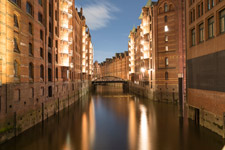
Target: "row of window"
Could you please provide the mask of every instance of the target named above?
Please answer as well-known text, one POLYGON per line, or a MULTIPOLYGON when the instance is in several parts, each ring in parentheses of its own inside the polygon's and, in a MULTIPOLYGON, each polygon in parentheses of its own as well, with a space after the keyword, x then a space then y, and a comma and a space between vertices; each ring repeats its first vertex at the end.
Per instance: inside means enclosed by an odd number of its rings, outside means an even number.
MULTIPOLYGON (((206 24, 205 25, 207 29, 207 36, 204 36, 204 23, 199 24, 197 28, 198 32, 197 31, 198 39, 198 43, 200 43, 204 42, 204 37, 207 37, 207 39, 213 38, 215 35, 214 30, 215 32, 215 17, 213 16, 208 19, 206 24)), ((219 12, 219 33, 224 33, 225 31, 225 9, 223 9, 223 10, 219 12)), ((192 29, 191 30, 191 45, 189 46, 193 46, 196 45, 196 29, 194 28, 192 29)))
MULTIPOLYGON (((28 66, 29 70, 29 79, 32 80, 34 79, 34 67, 33 63, 29 63, 29 68, 28 66)), ((15 59, 14 64, 14 77, 19 77, 19 65, 17 61, 15 59)), ((43 82, 44 78, 44 66, 42 65, 40 65, 40 78, 43 82)), ((48 81, 52 81, 52 72, 51 68, 48 68, 48 81)), ((56 78, 58 78, 58 68, 56 68, 56 78)))
MULTIPOLYGON (((197 16, 198 18, 202 16, 204 13, 204 5, 203 1, 202 1, 198 3, 196 8, 194 8, 190 10, 189 15, 190 16, 189 19, 189 23, 191 23, 195 21, 196 17, 196 13, 197 12, 197 16), (196 12, 195 9, 197 9, 197 10, 196 12)), ((205 10, 209 11, 210 10, 215 6, 215 0, 204 0, 206 1, 205 10)), ((218 1, 217 3, 222 1, 223 0, 218 0, 218 1)), ((195 0, 189 0, 193 2, 195 0)))

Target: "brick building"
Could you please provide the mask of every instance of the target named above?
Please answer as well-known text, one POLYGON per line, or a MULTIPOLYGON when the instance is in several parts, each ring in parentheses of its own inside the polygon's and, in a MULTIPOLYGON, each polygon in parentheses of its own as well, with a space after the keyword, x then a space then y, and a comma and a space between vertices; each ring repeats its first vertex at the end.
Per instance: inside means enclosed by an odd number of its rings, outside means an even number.
POLYGON ((141 25, 131 31, 129 36, 130 40, 128 46, 130 58, 130 80, 139 85, 144 86, 148 85, 149 90, 153 92, 153 98, 159 100, 174 101, 178 101, 178 79, 181 78, 183 83, 181 85, 183 88, 184 96, 186 78, 185 76, 186 72, 185 57, 186 54, 185 49, 185 2, 178 0, 170 1, 172 0, 160 0, 157 2, 153 2, 150 0, 148 0, 146 6, 142 8, 142 12, 139 18, 141 21, 141 25), (148 82, 144 84, 141 83, 142 80, 147 80, 148 82))
POLYGON ((186 4, 186 16, 187 24, 186 22, 187 36, 187 83, 188 87, 187 92, 188 97, 189 113, 189 117, 193 119, 198 123, 225 137, 224 131, 225 109, 225 92, 224 68, 225 44, 224 42, 225 38, 225 0, 189 0, 186 4))
MULTIPOLYGON (((81 68, 82 36, 82 26, 86 24, 83 14, 75 9, 75 4, 73 0, 51 0, 47 1, 39 0, 5 0, 0 2, 0 37, 1 39, 0 46, 0 129, 2 132, 0 136, 0 142, 4 141, 18 134, 62 109, 71 104, 81 96, 88 87, 88 81, 83 82, 83 86, 81 86, 81 68)), ((91 62, 93 58, 86 55, 87 59, 91 62)), ((91 69, 87 72, 92 72, 91 69)))
POLYGON ((101 75, 99 76, 103 77, 106 76, 111 76, 118 77, 122 79, 127 80, 129 79, 129 58, 128 51, 123 52, 125 53, 116 53, 114 57, 112 58, 107 58, 104 62, 100 63, 100 67, 101 75))

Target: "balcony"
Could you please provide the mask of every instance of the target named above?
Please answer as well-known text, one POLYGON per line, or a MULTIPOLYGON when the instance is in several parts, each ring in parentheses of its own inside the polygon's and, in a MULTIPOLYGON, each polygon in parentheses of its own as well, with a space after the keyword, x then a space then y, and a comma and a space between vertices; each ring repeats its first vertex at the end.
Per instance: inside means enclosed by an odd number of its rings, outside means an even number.
POLYGON ((73 2, 73 0, 62 0, 67 2, 69 6, 71 6, 73 2))

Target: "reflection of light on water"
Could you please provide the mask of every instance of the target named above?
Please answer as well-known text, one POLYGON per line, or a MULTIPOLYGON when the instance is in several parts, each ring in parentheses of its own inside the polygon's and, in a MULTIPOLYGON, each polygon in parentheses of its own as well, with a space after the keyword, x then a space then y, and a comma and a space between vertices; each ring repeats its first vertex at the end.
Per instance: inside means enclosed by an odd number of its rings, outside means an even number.
POLYGON ((224 146, 222 150, 225 150, 225 146, 224 146))
POLYGON ((71 142, 69 133, 68 132, 65 145, 63 146, 63 150, 72 150, 71 146, 71 142))
POLYGON ((144 105, 140 105, 141 116, 140 120, 139 135, 139 148, 137 149, 142 150, 149 150, 149 142, 148 127, 147 114, 147 110, 145 106, 144 105))
POLYGON ((136 149, 136 145, 135 147, 136 143, 136 114, 135 105, 134 101, 130 101, 129 104, 129 130, 128 132, 129 136, 128 134, 129 140, 129 145, 130 149, 136 149))
POLYGON ((89 126, 90 130, 90 141, 92 147, 95 141, 95 109, 93 99, 90 101, 89 110, 89 118, 90 122, 89 126))
POLYGON ((82 116, 82 136, 81 134, 82 138, 82 150, 88 150, 88 130, 87 123, 88 125, 87 121, 87 117, 85 112, 82 116))

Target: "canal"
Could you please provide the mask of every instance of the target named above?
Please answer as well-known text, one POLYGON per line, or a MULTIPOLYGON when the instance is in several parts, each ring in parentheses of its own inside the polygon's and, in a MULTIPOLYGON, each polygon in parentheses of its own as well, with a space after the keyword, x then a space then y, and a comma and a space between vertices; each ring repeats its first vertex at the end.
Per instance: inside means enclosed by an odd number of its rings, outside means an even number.
POLYGON ((98 86, 95 93, 88 95, 58 114, 39 124, 0 146, 0 150, 222 150, 224 143, 223 139, 219 136, 205 128, 200 127, 185 117, 181 120, 178 116, 178 109, 176 105, 151 101, 138 97, 123 93, 122 88, 106 86, 98 86))

